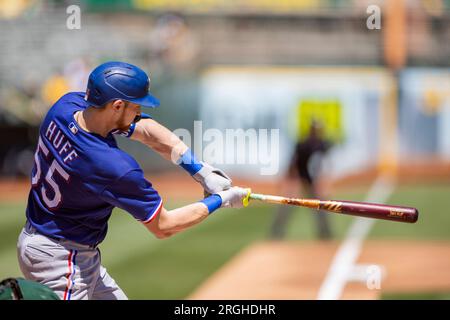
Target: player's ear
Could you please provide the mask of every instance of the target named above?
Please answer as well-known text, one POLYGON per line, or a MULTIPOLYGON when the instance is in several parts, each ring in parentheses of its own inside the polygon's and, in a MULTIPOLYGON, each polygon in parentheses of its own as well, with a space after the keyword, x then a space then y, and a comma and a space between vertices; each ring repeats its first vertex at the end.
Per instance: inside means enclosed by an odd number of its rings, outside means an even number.
POLYGON ((125 101, 121 100, 122 99, 117 99, 119 100, 116 100, 112 102, 112 106, 113 110, 117 112, 117 111, 121 111, 125 106, 125 101))

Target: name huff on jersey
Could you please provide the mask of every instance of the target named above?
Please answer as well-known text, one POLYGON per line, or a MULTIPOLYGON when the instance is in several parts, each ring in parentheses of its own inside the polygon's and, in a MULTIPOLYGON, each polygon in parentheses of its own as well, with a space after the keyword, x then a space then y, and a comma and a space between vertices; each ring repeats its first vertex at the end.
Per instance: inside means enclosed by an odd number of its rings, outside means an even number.
POLYGON ((70 162, 78 157, 76 150, 74 150, 69 140, 64 134, 54 121, 51 121, 45 132, 45 136, 57 151, 62 158, 64 163, 70 162))

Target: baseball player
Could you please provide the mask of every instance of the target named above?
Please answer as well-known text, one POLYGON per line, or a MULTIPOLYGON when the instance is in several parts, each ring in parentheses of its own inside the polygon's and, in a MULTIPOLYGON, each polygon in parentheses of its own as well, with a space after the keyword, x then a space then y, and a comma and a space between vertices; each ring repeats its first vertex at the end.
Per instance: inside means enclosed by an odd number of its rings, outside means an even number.
MULTIPOLYGON (((323 138, 322 125, 316 121, 312 121, 309 134, 304 141, 298 142, 295 147, 295 150, 290 163, 286 179, 286 181, 292 179, 299 178, 303 190, 308 198, 320 198, 317 182, 318 178, 318 172, 325 153, 331 148, 331 143, 323 138)), ((278 210, 272 225, 271 234, 273 238, 282 238, 285 233, 288 220, 292 212, 291 208, 282 205, 278 210)), ((320 212, 314 215, 317 217, 317 230, 319 239, 330 239, 332 234, 326 212, 320 212)))
POLYGON ((224 172, 196 159, 192 151, 170 131, 141 111, 141 107, 157 107, 160 103, 149 91, 150 79, 144 71, 133 65, 121 62, 108 62, 99 66, 90 74, 86 92, 71 92, 63 96, 51 107, 41 125, 31 178, 31 185, 26 212, 27 222, 18 239, 18 256, 20 268, 27 279, 39 282, 49 287, 62 299, 128 299, 102 265, 98 246, 106 236, 108 220, 114 207, 118 207, 128 212, 158 238, 165 238, 197 224, 220 207, 241 207, 243 198, 247 195, 247 190, 232 186, 232 181, 224 172), (211 195, 198 202, 169 211, 164 208, 162 198, 145 177, 138 163, 129 155, 118 148, 114 134, 121 134, 149 146, 165 158, 173 160, 190 174, 211 195))

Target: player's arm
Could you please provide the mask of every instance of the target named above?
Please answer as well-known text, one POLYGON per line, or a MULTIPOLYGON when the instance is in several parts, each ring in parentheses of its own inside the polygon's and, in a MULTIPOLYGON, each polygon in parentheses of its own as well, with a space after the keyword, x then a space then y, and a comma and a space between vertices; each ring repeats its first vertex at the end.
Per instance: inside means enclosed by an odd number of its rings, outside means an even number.
POLYGON ((250 193, 249 189, 234 187, 224 191, 219 192, 205 198, 198 203, 196 203, 169 211, 163 208, 163 201, 161 197, 149 181, 145 179, 143 171, 138 167, 127 172, 104 187, 100 187, 101 191, 98 195, 104 201, 129 213, 137 220, 141 222, 154 234, 159 238, 163 238, 179 232, 199 223, 210 214, 219 208, 224 207, 242 207, 244 198, 250 193))
POLYGON ((191 175, 196 181, 200 183, 207 192, 211 194, 230 188, 232 183, 231 179, 223 171, 197 159, 193 152, 189 149, 187 145, 168 129, 152 119, 143 119, 135 125, 134 129, 129 138, 141 142, 159 153, 162 157, 179 165, 191 175))
POLYGON ((248 194, 249 190, 237 187, 234 187, 210 196, 199 202, 195 203, 169 211, 164 208, 161 209, 160 213, 147 223, 144 223, 148 230, 154 234, 157 238, 161 239, 166 238, 200 223, 216 210, 222 207, 231 207, 235 208, 242 207, 243 199, 248 194))
POLYGON ((187 145, 180 140, 177 136, 164 126, 152 119, 141 119, 135 126, 134 131, 130 137, 133 140, 141 142, 154 150, 167 160, 175 162, 189 149, 187 145))

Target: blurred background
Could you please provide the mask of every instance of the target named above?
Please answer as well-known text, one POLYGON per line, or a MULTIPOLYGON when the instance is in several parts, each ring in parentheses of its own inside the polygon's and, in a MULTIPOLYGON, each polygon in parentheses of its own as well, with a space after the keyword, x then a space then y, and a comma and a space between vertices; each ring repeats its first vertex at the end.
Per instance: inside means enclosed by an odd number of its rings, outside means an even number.
MULTIPOLYGON (((223 153, 246 154, 246 163, 214 163, 233 177, 235 184, 250 186, 255 192, 390 203, 417 207, 422 214, 415 226, 380 221, 370 225, 358 240, 361 248, 352 263, 375 263, 385 270, 381 289, 372 290, 353 287, 364 282, 348 274, 335 295, 325 296, 327 279, 334 279, 330 267, 340 251, 340 244, 351 238, 348 231, 359 222, 349 217, 328 215, 317 220, 307 209, 296 208, 289 211, 267 205, 254 204, 250 208, 216 215, 200 226, 164 241, 154 240, 130 217, 119 210, 112 216, 109 234, 102 248, 103 263, 130 298, 153 299, 212 298, 321 298, 450 298, 450 278, 446 271, 450 265, 450 216, 448 212, 450 183, 450 0, 280 0, 213 0, 203 1, 163 0, 95 0, 69 1, 0 0, 0 233, 0 278, 20 275, 15 255, 16 239, 25 220, 24 213, 39 125, 47 110, 60 96, 69 91, 84 91, 89 73, 96 65, 109 60, 120 60, 138 65, 151 74, 151 90, 161 101, 161 107, 151 111, 153 117, 171 130, 185 128, 193 135, 192 147, 200 155, 209 141, 203 134, 207 129, 258 129, 278 130, 277 149, 266 150, 268 158, 251 163, 251 145, 224 145, 223 153), (287 256, 297 255, 311 281, 292 271, 289 276, 299 279, 298 288, 289 295, 283 293, 283 284, 274 274, 276 285, 259 291, 268 295, 253 295, 251 289, 240 297, 234 287, 221 288, 220 270, 250 245, 266 243, 269 247, 258 247, 248 254, 266 250, 275 242, 286 247, 287 256), (320 251, 324 253, 318 259, 314 278, 307 269, 309 254, 320 251), (75 8, 80 8, 80 28, 70 29, 75 8), (417 268, 406 274, 394 270, 409 261, 417 268), (261 167, 272 165, 277 169, 269 174, 261 174, 261 167), (398 248, 388 259, 380 253, 390 248, 398 248), (311 139, 311 128, 317 126, 319 134, 311 139), (194 123, 201 120, 201 131, 194 131, 194 123), (231 296, 217 294, 228 290, 231 296), (431 270, 434 277, 422 274, 431 270)), ((119 137, 120 146, 137 159, 171 208, 199 199, 203 191, 184 172, 142 145, 119 137)), ((283 261, 283 256, 263 261, 268 264, 283 261)))

